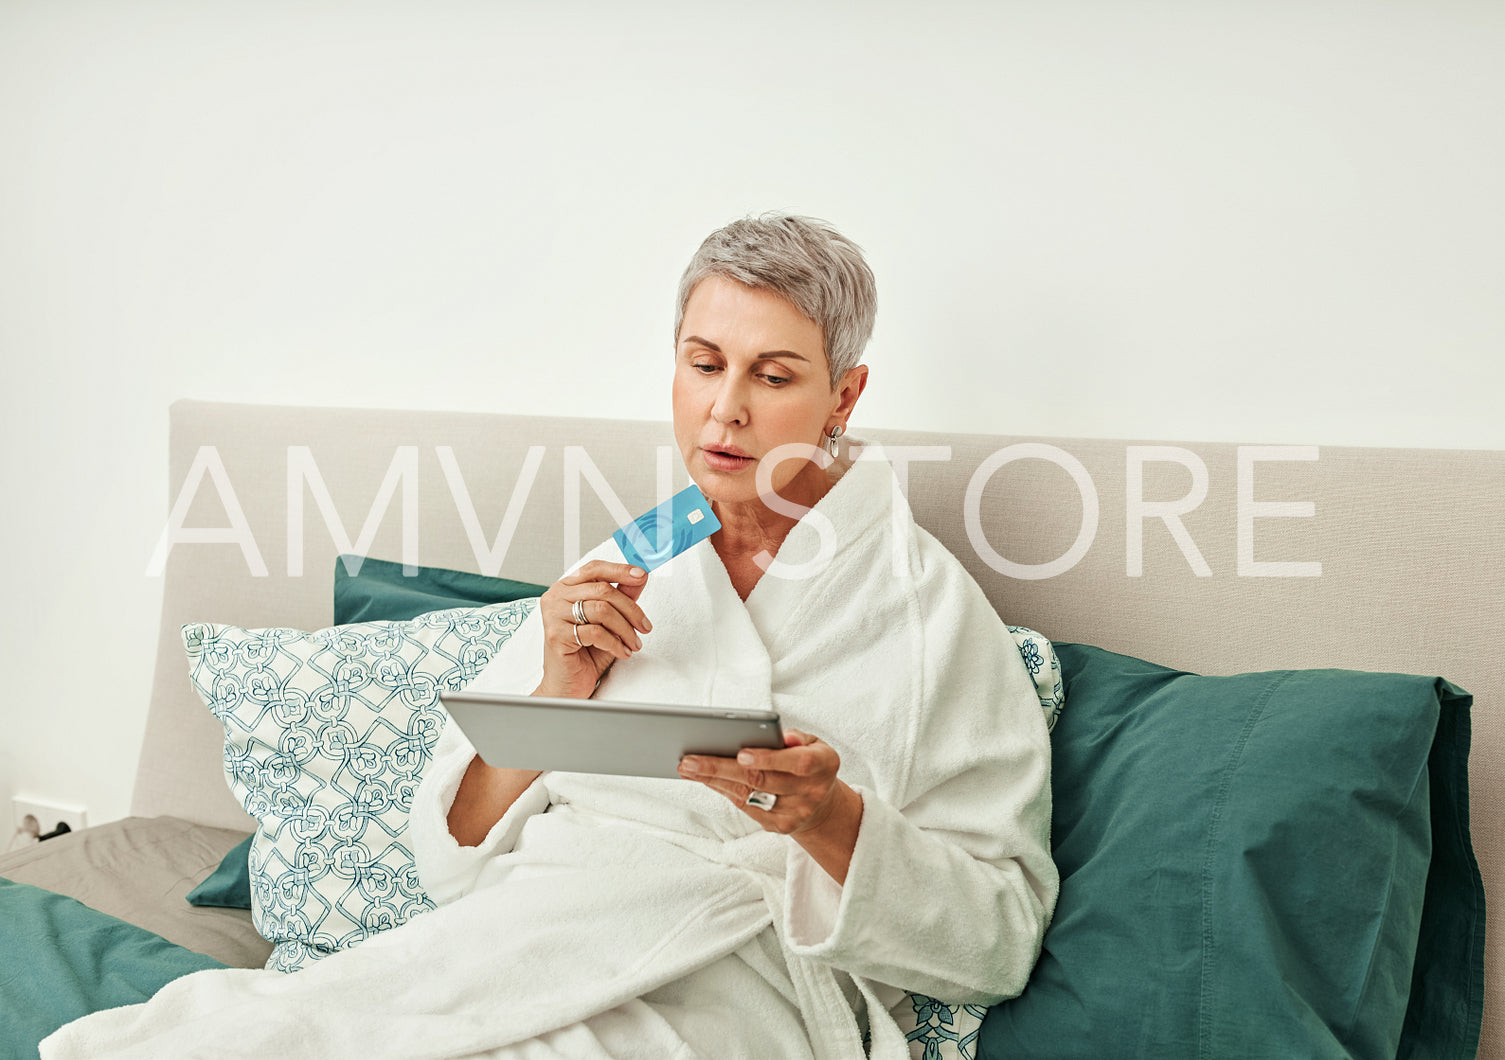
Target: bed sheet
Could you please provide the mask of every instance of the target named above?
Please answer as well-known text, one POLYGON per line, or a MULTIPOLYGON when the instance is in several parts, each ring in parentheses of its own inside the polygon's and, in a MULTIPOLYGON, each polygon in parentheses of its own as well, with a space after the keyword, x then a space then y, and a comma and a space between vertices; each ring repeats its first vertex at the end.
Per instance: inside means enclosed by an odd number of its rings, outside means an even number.
POLYGON ((146 1001, 167 982, 195 971, 224 967, 223 963, 175 944, 151 932, 102 913, 64 895, 0 877, 0 961, 0 1055, 8 1057, 37 1056, 39 1041, 64 1024, 93 1011, 146 1001))
POLYGON ((0 877, 68 896, 97 911, 139 927, 170 942, 232 967, 262 968, 270 954, 272 945, 257 935, 249 911, 191 906, 185 896, 217 867, 224 854, 249 834, 230 829, 214 828, 171 817, 125 819, 71 833, 0 856, 0 877))

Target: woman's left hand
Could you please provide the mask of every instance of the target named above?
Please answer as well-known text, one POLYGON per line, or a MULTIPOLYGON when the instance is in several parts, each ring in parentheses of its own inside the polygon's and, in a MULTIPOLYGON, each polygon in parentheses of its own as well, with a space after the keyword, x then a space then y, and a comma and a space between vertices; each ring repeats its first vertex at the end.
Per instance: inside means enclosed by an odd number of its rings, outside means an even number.
POLYGON ((844 784, 836 777, 841 761, 836 751, 813 735, 791 729, 784 732, 786 747, 782 750, 746 748, 735 758, 708 756, 687 756, 680 761, 679 775, 700 782, 727 797, 767 830, 793 836, 819 827, 830 817, 844 784), (772 810, 762 810, 746 801, 753 791, 771 794, 777 797, 772 810))
POLYGON ((745 748, 734 758, 698 755, 682 758, 679 769, 680 776, 700 782, 725 796, 765 830, 791 836, 839 884, 844 883, 856 843, 863 811, 862 796, 837 776, 841 758, 834 749, 811 734, 791 729, 784 732, 786 747, 782 750, 745 748), (746 801, 754 790, 776 796, 773 808, 765 810, 746 801))
POLYGON ((811 734, 791 729, 784 732, 786 747, 782 750, 746 748, 733 758, 698 755, 682 758, 679 769, 680 776, 700 782, 725 796, 765 830, 790 835, 840 884, 845 880, 861 822, 863 804, 861 795, 837 777, 841 759, 834 749, 811 734), (773 808, 765 810, 746 801, 754 790, 776 796, 773 808))

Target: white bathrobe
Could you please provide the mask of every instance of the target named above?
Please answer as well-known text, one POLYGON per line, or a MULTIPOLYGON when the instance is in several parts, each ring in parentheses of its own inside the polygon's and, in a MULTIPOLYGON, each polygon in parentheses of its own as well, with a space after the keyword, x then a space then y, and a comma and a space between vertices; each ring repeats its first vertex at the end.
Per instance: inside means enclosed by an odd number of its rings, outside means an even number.
MULTIPOLYGON (((955 1002, 991 1004, 1021 991, 1037 956, 1059 883, 1049 852, 1049 746, 1037 691, 1005 626, 960 563, 913 521, 877 446, 837 465, 835 485, 787 537, 776 562, 743 604, 713 548, 698 546, 652 574, 638 602, 654 624, 640 652, 611 668, 598 697, 777 710, 785 726, 815 733, 839 752, 841 777, 863 796, 863 816, 846 881, 839 886, 790 838, 765 831, 724 797, 692 781, 544 773, 476 847, 461 848, 444 821, 472 750, 457 726, 447 727, 415 799, 410 835, 421 880, 438 909, 292 975, 253 971, 203 972, 169 983, 148 1003, 84 1017, 46 1040, 42 1056, 224 1056, 573 1057, 859 1058, 866 1021, 874 1058, 902 1060, 910 1051, 888 1011, 908 990, 955 1002)), ((470 688, 531 692, 541 674, 542 630, 536 612, 470 688)), ((621 559, 611 542, 587 556, 621 559)))

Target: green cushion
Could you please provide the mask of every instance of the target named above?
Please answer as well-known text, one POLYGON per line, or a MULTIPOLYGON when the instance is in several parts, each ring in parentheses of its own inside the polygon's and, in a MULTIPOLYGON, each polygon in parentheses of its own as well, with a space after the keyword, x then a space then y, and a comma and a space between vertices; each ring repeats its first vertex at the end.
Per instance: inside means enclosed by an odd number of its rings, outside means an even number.
POLYGON ((470 606, 481 606, 540 596, 548 586, 435 567, 418 567, 414 575, 405 577, 401 563, 369 558, 342 556, 336 560, 334 584, 334 626, 359 622, 407 620, 431 611, 470 606), (346 564, 352 561, 359 561, 358 574, 350 575, 346 564))
POLYGON ((1467 773, 1470 695, 1440 678, 1333 670, 1285 671, 1218 677, 1197 676, 1089 646, 1057 643, 1069 704, 1053 734, 1054 855, 1062 875, 1059 901, 1039 962, 1023 995, 990 1009, 983 1024, 980 1056, 1048 1058, 1473 1057, 1482 1015, 1484 895, 1468 836, 1467 773))
POLYGON ((249 854, 253 836, 247 836, 245 840, 233 847, 224 857, 215 871, 188 894, 186 900, 193 905, 246 909, 252 909, 251 887, 249 867, 249 854))
POLYGON ((190 972, 226 966, 218 961, 175 944, 155 934, 50 891, 0 878, 0 1049, 0 1057, 37 1056, 37 1043, 62 1025, 94 1011, 146 1001, 167 982, 190 972))

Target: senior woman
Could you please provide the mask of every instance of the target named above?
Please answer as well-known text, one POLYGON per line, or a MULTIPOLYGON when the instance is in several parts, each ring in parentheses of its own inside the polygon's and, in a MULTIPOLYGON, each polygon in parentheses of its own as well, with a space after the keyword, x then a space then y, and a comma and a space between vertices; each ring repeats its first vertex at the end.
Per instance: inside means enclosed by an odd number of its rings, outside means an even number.
MULTIPOLYGON (((759 484, 760 460, 786 446, 819 454, 818 441, 834 449, 867 382, 868 368, 856 362, 872 330, 876 296, 873 280, 857 248, 833 231, 804 218, 788 217, 730 224, 707 239, 681 279, 673 384, 674 434, 688 473, 710 501, 722 527, 709 540, 737 596, 745 602, 798 520, 794 514, 814 507, 834 484, 824 462, 792 455, 763 469, 766 482, 759 484), (776 510, 767 503, 770 492, 786 502, 776 510)), ((838 883, 844 878, 861 817, 861 798, 838 777, 839 755, 813 735, 790 730, 787 752, 746 752, 746 760, 686 759, 680 772, 742 803, 760 784, 779 796, 773 809, 756 813, 757 824, 793 836, 838 883)), ((638 599, 649 577, 626 563, 597 558, 561 579, 542 596, 543 674, 534 695, 589 698, 615 661, 630 659, 653 628, 638 599), (590 622, 580 622, 573 608, 579 603, 590 622)), ((475 844, 539 773, 491 768, 475 756, 447 819, 459 842, 475 844)))
MULTIPOLYGON (((761 1058, 862 1055, 862 1030, 871 1031, 874 1056, 909 1055, 888 1011, 909 990, 953 1001, 992 1003, 1023 989, 1056 896, 1057 876, 1049 855, 1048 741, 1034 688, 1005 627, 961 565, 913 521, 879 447, 841 443, 870 373, 858 360, 874 326, 875 282, 857 246, 823 223, 791 215, 738 220, 705 239, 680 281, 672 392, 675 436, 684 464, 723 524, 710 540, 650 575, 627 565, 610 541, 547 590, 533 620, 473 686, 555 695, 777 709, 785 721, 787 749, 744 751, 734 759, 686 757, 679 782, 494 770, 465 746, 450 750, 421 793, 419 871, 435 900, 452 900, 516 878, 522 863, 550 862, 565 843, 553 834, 531 853, 529 830, 562 812, 592 826, 569 832, 585 847, 605 823, 640 847, 692 853, 686 864, 644 874, 624 868, 605 893, 609 924, 595 926, 598 955, 645 924, 644 945, 670 937, 684 974, 637 977, 627 1006, 581 1005, 580 1020, 596 1039, 578 1055, 633 1055, 626 1041, 604 1040, 621 1027, 650 1054, 761 1058), (730 878, 743 881, 735 899, 724 894, 730 878)), ((599 979, 583 968, 557 980, 562 991, 599 979)))
POLYGON ((722 529, 651 575, 628 565, 610 541, 559 580, 470 689, 778 710, 788 747, 682 760, 679 781, 490 768, 454 725, 445 729, 413 803, 410 837, 421 882, 439 908, 288 977, 255 972, 203 972, 171 984, 143 1009, 155 1017, 100 1026, 126 1055, 168 1055, 185 1042, 221 1055, 651 1058, 907 1058, 910 1049, 890 1012, 911 991, 955 1002, 990 1004, 1022 991, 1054 905, 1059 878, 1049 855, 1049 748, 1039 700, 1009 633, 958 561, 913 521, 881 449, 842 438, 869 374, 858 361, 874 324, 874 280, 857 247, 824 223, 788 214, 738 220, 706 238, 680 280, 672 391, 675 436, 688 473, 711 501, 722 529))

